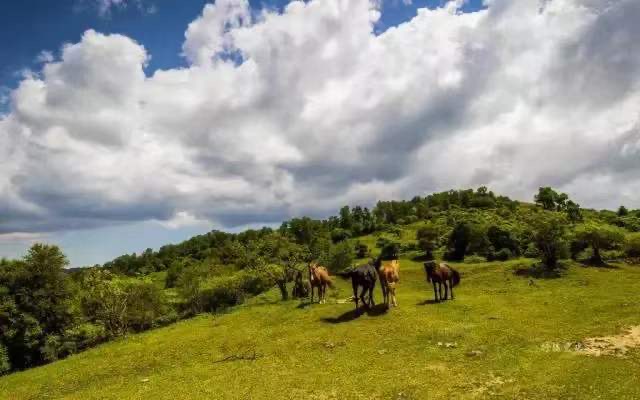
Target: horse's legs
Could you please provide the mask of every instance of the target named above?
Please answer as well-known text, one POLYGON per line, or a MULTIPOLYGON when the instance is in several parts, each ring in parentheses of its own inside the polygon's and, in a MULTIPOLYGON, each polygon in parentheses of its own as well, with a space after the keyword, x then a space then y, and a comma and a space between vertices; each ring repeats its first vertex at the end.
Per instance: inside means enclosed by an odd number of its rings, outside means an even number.
POLYGON ((383 302, 388 305, 388 289, 384 281, 381 280, 381 288, 383 296, 383 302))
POLYGON ((444 284, 445 292, 444 299, 447 300, 448 296, 448 287, 447 280, 444 280, 444 284))
POLYGON ((367 288, 364 286, 362 286, 360 294, 360 299, 364 306, 368 306, 368 303, 366 299, 367 288))
POLYGON ((453 301, 454 297, 454 294, 453 289, 454 285, 453 284, 453 280, 451 279, 449 281, 449 285, 451 294, 451 298, 453 301))
POLYGON ((440 281, 439 284, 439 294, 440 300, 443 300, 442 293, 442 281, 440 281))
POLYGON ((369 288, 369 295, 370 305, 371 307, 375 306, 374 296, 373 298, 374 285, 371 285, 369 288))
POLYGON ((397 307, 396 290, 394 285, 392 288, 391 286, 392 303, 394 307, 397 307))
POLYGON ((390 304, 390 293, 391 295, 390 286, 386 283, 388 282, 384 282, 383 285, 385 294, 384 298, 384 302, 387 308, 389 308, 390 304))
POLYGON ((439 298, 437 282, 433 281, 433 285, 434 293, 435 302, 439 302, 439 298))
POLYGON ((313 303, 314 295, 314 286, 312 283, 310 286, 310 303, 313 303))
POLYGON ((355 303, 356 310, 357 310, 359 305, 358 302, 358 287, 356 283, 352 281, 353 295, 355 303))
POLYGON ((325 304, 326 302, 326 293, 327 285, 328 284, 324 283, 322 285, 322 304, 325 304))

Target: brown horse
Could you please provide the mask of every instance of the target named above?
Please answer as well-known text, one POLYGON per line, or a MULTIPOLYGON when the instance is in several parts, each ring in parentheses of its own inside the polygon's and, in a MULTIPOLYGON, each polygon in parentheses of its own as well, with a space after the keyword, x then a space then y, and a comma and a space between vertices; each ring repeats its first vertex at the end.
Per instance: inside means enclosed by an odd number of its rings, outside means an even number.
POLYGON ((451 292, 451 299, 454 299, 453 288, 460 283, 460 276, 459 272, 449 266, 445 263, 436 264, 434 261, 429 261, 424 263, 424 267, 427 277, 427 281, 433 283, 435 301, 446 300, 448 296, 448 288, 451 292), (444 299, 442 295, 442 289, 443 283, 445 288, 444 299))
POLYGON ((396 285, 399 280, 399 273, 400 265, 398 260, 392 260, 388 261, 381 261, 381 265, 378 269, 384 301, 388 309, 390 306, 390 300, 392 305, 397 307, 396 290, 396 285))
POLYGON ((317 288, 318 294, 319 303, 322 304, 326 302, 326 286, 333 287, 333 283, 331 278, 326 268, 315 263, 310 263, 308 267, 309 271, 309 281, 311 288, 311 302, 313 303, 314 292, 314 288, 317 288))

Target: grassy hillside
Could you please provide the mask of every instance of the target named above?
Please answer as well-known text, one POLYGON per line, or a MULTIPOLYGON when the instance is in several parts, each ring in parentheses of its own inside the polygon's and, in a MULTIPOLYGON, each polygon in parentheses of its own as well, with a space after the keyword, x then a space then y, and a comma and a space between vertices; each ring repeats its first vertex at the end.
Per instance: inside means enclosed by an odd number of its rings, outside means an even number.
MULTIPOLYGON (((640 386, 637 381, 640 352, 632 349, 625 357, 606 356, 594 357, 566 349, 588 337, 615 334, 627 327, 640 324, 640 268, 621 264, 608 268, 587 268, 573 263, 560 279, 533 279, 513 273, 526 259, 503 263, 457 264, 463 278, 454 301, 432 305, 433 293, 425 282, 420 263, 402 258, 401 282, 398 291, 399 308, 384 314, 380 308, 358 317, 353 311, 353 304, 341 302, 350 295, 348 283, 337 278, 338 285, 327 305, 307 305, 298 301, 280 302, 276 291, 259 296, 225 314, 202 316, 160 329, 129 336, 48 365, 0 378, 0 399, 68 398, 73 399, 173 399, 188 398, 255 399, 384 399, 467 398, 580 399, 599 398, 640 399, 640 386)), ((380 290, 376 288, 377 301, 381 300, 380 290)))

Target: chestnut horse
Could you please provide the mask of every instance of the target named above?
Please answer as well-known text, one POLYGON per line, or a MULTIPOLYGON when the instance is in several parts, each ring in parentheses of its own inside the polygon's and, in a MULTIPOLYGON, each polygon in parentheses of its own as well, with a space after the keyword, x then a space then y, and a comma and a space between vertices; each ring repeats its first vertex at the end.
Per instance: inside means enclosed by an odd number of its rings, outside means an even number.
POLYGON ((399 280, 399 273, 400 265, 398 260, 392 260, 388 261, 381 261, 378 270, 384 301, 388 309, 390 306, 390 300, 392 305, 397 307, 396 291, 396 285, 399 280))
POLYGON ((424 267, 427 277, 427 281, 433 283, 435 301, 446 300, 448 296, 448 288, 451 292, 451 299, 454 299, 453 288, 460 283, 460 273, 445 263, 436 264, 434 261, 429 261, 424 263, 424 267), (442 295, 442 289, 443 283, 445 288, 444 299, 442 295))
POLYGON ((309 273, 309 281, 311 288, 311 303, 313 303, 314 293, 314 288, 317 288, 318 294, 319 303, 322 304, 326 302, 326 286, 333 287, 332 279, 329 275, 328 271, 325 267, 321 266, 316 263, 311 263, 308 265, 309 273))

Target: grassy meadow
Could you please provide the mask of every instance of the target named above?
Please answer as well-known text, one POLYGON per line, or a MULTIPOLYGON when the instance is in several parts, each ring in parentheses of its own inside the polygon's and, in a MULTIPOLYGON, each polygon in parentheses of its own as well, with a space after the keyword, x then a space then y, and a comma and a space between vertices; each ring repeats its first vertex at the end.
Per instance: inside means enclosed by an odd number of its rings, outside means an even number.
MULTIPOLYGON (((426 284, 420 262, 402 258, 398 293, 399 307, 386 312, 380 307, 358 316, 353 310, 353 303, 343 302, 350 294, 350 284, 339 277, 326 305, 310 304, 296 300, 281 302, 275 289, 223 314, 201 316, 163 328, 128 336, 54 363, 0 378, 0 399, 175 399, 198 398, 235 399, 459 399, 492 398, 551 399, 640 398, 640 351, 632 350, 623 357, 609 356, 593 357, 571 350, 571 346, 586 338, 619 333, 627 327, 640 324, 640 267, 618 264, 605 268, 585 267, 571 263, 559 279, 537 279, 513 273, 530 260, 455 265, 463 276, 454 301, 433 304, 433 291, 426 284)), ((381 292, 376 287, 376 301, 381 302, 381 292)))

